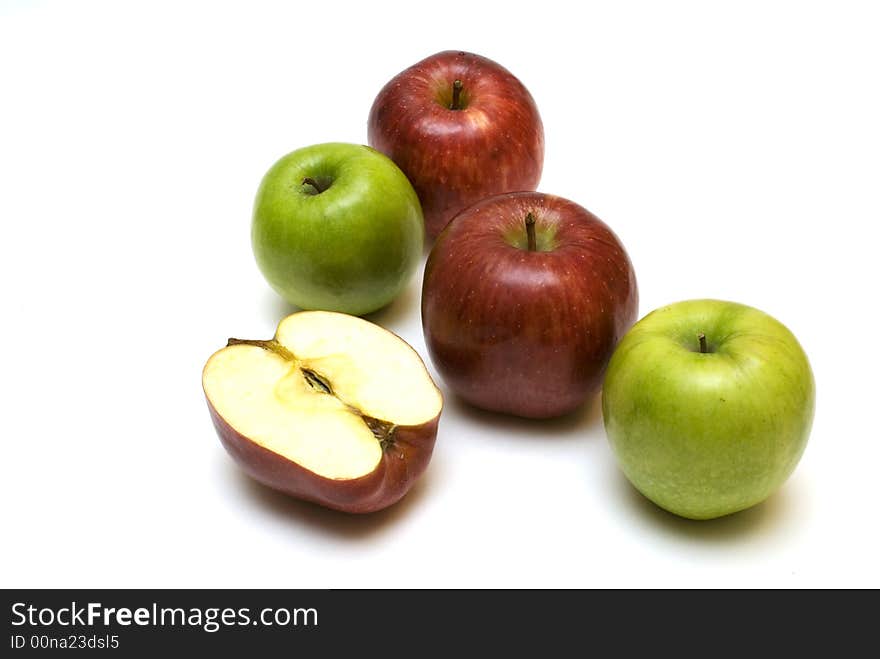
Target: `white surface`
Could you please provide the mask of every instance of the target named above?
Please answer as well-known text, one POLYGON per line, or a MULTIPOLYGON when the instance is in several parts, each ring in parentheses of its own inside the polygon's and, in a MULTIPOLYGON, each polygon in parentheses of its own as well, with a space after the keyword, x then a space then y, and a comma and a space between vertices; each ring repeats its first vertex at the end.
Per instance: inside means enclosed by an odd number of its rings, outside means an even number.
MULTIPOLYGON (((879 10, 869 2, 610 3, 573 10, 574 3, 445 3, 244 5, 173 3, 0 3, 0 272, 3 281, 2 366, 3 420, 1 585, 126 587, 595 586, 879 586, 877 380, 877 228, 880 217, 879 10), (269 337, 288 308, 269 290, 255 267, 248 240, 251 204, 258 182, 273 160, 296 147, 329 140, 364 142, 369 105, 386 79, 423 57, 448 47, 472 50, 500 61, 522 79, 537 100, 547 131, 546 165, 540 189, 572 198, 608 221, 627 246, 640 280, 641 314, 670 301, 701 296, 735 299, 769 311, 793 329, 811 358, 818 386, 817 416, 805 458, 782 491, 754 510, 706 524, 678 520, 640 499, 618 473, 603 434, 597 401, 571 417, 542 424, 480 413, 448 396, 434 459, 425 478, 402 504, 372 517, 349 517, 286 499, 251 483, 238 472, 215 438, 199 385, 205 359, 230 336, 269 337)), ((419 319, 419 280, 374 320, 396 331, 426 357, 419 319)))

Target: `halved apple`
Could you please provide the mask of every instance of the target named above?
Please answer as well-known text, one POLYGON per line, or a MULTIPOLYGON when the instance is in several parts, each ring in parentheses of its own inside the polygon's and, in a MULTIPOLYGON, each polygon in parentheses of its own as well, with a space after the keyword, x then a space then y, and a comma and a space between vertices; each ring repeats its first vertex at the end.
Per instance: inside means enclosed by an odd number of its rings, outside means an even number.
POLYGON ((211 356, 203 371, 203 386, 214 425, 226 450, 249 475, 268 486, 298 498, 347 512, 364 513, 388 507, 403 497, 430 462, 442 407, 442 397, 419 356, 407 343, 389 331, 360 318, 334 312, 301 311, 280 321, 274 339, 263 341, 229 339, 228 345, 211 356))

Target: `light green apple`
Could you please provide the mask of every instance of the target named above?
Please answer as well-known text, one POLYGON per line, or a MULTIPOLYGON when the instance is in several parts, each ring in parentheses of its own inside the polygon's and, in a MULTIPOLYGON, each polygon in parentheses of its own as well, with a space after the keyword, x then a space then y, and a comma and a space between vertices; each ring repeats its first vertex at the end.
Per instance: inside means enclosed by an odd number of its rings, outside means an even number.
POLYGON ((255 200, 252 227, 252 245, 258 266, 269 284, 289 303, 304 309, 317 309, 361 315, 385 306, 404 288, 421 259, 424 237, 424 222, 418 198, 407 178, 389 158, 367 146, 342 143, 327 143, 302 148, 288 154, 275 163, 262 180, 255 200))
POLYGON ((795 336, 776 319, 756 309, 736 303, 713 300, 691 300, 660 308, 640 320, 620 342, 610 361, 604 383, 602 403, 606 432, 619 464, 628 479, 647 498, 668 511, 691 519, 709 519, 740 511, 761 502, 778 489, 794 470, 806 446, 812 423, 815 400, 814 378, 807 358, 795 336))

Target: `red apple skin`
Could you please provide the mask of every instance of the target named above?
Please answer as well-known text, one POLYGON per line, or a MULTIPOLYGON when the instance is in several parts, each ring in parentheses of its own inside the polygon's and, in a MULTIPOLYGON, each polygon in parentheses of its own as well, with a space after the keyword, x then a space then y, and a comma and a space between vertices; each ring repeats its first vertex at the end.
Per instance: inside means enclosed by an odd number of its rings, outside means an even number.
POLYGON ((435 238, 456 213, 485 197, 504 192, 536 189, 541 176, 544 152, 543 124, 532 96, 520 81, 506 69, 493 61, 475 54, 458 51, 443 51, 427 58, 400 73, 385 85, 373 103, 368 120, 369 145, 390 157, 411 181, 421 201, 428 237, 435 238), (450 110, 454 80, 462 81, 462 94, 466 107, 460 110, 450 110))
POLYGON ((345 480, 329 479, 306 469, 285 457, 261 446, 238 432, 225 421, 208 400, 208 406, 215 429, 226 451, 247 474, 264 485, 299 499, 313 502, 329 508, 349 513, 371 513, 388 507, 401 499, 425 470, 430 461, 437 434, 439 416, 427 423, 417 426, 398 426, 395 431, 395 442, 384 451, 382 458, 374 471, 360 478, 345 480))
POLYGON ((587 210, 568 200, 540 193, 522 191, 488 198, 458 215, 438 238, 427 260, 422 297, 422 320, 426 343, 433 363, 450 389, 479 408, 533 418, 554 417, 574 410, 599 388, 613 349, 638 316, 638 295, 635 274, 625 249, 610 228, 587 210), (514 234, 526 245, 525 217, 532 212, 537 233, 555 230, 556 248, 552 251, 528 251, 507 243, 504 236, 514 234))

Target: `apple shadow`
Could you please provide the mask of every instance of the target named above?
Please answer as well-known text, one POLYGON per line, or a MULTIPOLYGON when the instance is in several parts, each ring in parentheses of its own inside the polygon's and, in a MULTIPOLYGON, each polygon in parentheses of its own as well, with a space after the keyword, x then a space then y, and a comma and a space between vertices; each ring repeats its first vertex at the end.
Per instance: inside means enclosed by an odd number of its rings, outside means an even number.
POLYGON ((465 419, 469 425, 483 426, 495 433, 501 430, 506 436, 531 440, 543 440, 549 437, 562 440, 575 439, 582 440, 586 431, 601 425, 602 414, 601 409, 601 395, 596 394, 574 411, 558 417, 546 419, 532 419, 479 409, 458 396, 444 390, 445 405, 459 418, 465 419))
POLYGON ((277 324, 280 320, 292 314, 301 310, 300 308, 290 304, 279 295, 272 290, 268 290, 263 294, 267 298, 264 306, 270 315, 270 319, 273 324, 277 324))
POLYGON ((647 522, 654 530, 669 535, 706 543, 729 543, 753 538, 772 529, 778 533, 782 518, 786 518, 791 511, 791 499, 787 494, 788 488, 784 487, 763 502, 745 510, 718 518, 706 520, 693 520, 678 516, 661 508, 652 502, 631 485, 622 472, 616 469, 612 479, 612 486, 631 514, 647 522))
POLYGON ((415 286, 412 281, 405 289, 386 306, 362 316, 364 319, 393 331, 393 328, 401 325, 406 317, 413 312, 420 314, 421 286, 415 286))
MULTIPOLYGON (((390 329, 400 325, 407 316, 413 312, 420 313, 421 286, 411 282, 404 290, 387 305, 377 310, 360 316, 371 322, 390 329)), ((289 303, 273 291, 267 291, 265 295, 266 299, 262 306, 268 313, 272 322, 276 324, 282 319, 303 309, 289 303)))
POLYGON ((431 469, 422 475, 409 492, 397 503, 383 510, 364 514, 354 514, 328 509, 314 503, 299 500, 263 485, 245 474, 232 464, 227 466, 235 486, 245 498, 272 516, 285 521, 295 522, 299 528, 307 527, 317 532, 354 541, 366 540, 388 531, 417 507, 431 487, 431 469))

